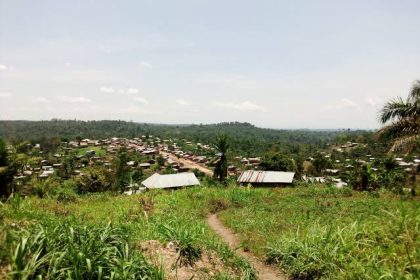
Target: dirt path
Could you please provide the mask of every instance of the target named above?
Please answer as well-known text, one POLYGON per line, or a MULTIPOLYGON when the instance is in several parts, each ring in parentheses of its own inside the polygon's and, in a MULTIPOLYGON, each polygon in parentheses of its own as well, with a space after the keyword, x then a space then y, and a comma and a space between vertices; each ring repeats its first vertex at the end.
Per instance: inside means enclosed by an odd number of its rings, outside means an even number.
MULTIPOLYGON (((264 280, 272 280, 276 279, 287 280, 286 276, 280 272, 278 268, 267 265, 261 261, 249 252, 245 252, 242 248, 235 250, 238 254, 246 259, 252 264, 258 275, 258 278, 264 280)), ((217 214, 213 214, 208 217, 207 221, 211 229, 221 237, 224 242, 228 244, 231 249, 234 250, 240 246, 240 242, 238 238, 233 231, 223 225, 219 219, 218 220, 217 214)))
POLYGON ((213 171, 210 169, 193 161, 184 159, 182 158, 178 158, 174 155, 173 154, 161 151, 160 150, 160 154, 163 156, 167 156, 171 159, 179 163, 182 163, 184 167, 186 167, 192 169, 197 169, 209 176, 213 176, 213 171))

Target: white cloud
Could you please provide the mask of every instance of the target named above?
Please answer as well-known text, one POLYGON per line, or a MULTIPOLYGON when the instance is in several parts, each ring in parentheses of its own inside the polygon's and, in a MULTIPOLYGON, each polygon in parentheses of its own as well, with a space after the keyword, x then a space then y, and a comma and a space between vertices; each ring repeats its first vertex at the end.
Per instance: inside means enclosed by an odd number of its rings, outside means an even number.
POLYGON ((228 103, 222 102, 215 102, 214 105, 218 107, 221 107, 234 109, 244 111, 266 111, 266 108, 249 101, 245 101, 240 103, 236 103, 226 102, 228 103))
POLYGON ((344 99, 341 99, 339 106, 343 108, 358 108, 359 106, 358 104, 351 100, 346 98, 342 98, 344 99))
POLYGON ((48 98, 40 96, 33 98, 30 100, 35 103, 42 104, 48 104, 52 102, 48 99, 48 98))
POLYGON ((153 113, 151 112, 135 106, 128 106, 130 107, 123 108, 118 110, 118 112, 126 114, 140 114, 149 115, 153 113))
POLYGON ((78 96, 62 96, 57 98, 58 100, 69 103, 87 103, 91 102, 91 100, 87 98, 78 96))
POLYGON ((72 63, 71 62, 68 62, 64 63, 64 66, 67 67, 71 67, 72 65, 72 63))
POLYGON ((135 94, 139 92, 139 89, 135 88, 129 88, 125 91, 130 94, 135 94))
POLYGON ((118 89, 111 87, 102 87, 99 89, 101 92, 108 93, 114 93, 116 92, 122 94, 135 94, 139 93, 139 89, 133 87, 124 89, 122 88, 118 89))
POLYGON ((137 97, 133 99, 135 100, 133 101, 146 105, 150 103, 145 99, 141 97, 137 97))
POLYGON ((9 69, 8 68, 6 65, 0 64, 0 71, 5 70, 9 69))
POLYGON ((326 106, 326 109, 330 110, 334 110, 351 109, 356 109, 360 110, 361 109, 359 105, 355 102, 354 101, 347 98, 343 98, 340 100, 335 104, 326 106))
POLYGON ((183 99, 177 99, 176 102, 177 104, 182 106, 186 106, 190 105, 190 103, 183 99))
POLYGON ((375 96, 371 96, 367 97, 364 101, 366 101, 364 102, 371 106, 374 107, 381 105, 385 102, 384 101, 381 97, 375 96))
POLYGON ((228 87, 244 89, 245 88, 253 88, 257 85, 257 81, 255 80, 244 78, 243 76, 239 75, 220 75, 216 74, 218 75, 209 75, 198 79, 197 82, 198 84, 216 86, 228 87))
POLYGON ((108 93, 112 93, 115 92, 115 89, 110 87, 101 87, 99 90, 102 92, 108 93))
POLYGON ((139 64, 141 67, 146 68, 152 68, 153 66, 152 64, 145 61, 141 61, 139 64))
POLYGON ((11 95, 11 93, 9 92, 0 92, 0 97, 10 97, 11 95))

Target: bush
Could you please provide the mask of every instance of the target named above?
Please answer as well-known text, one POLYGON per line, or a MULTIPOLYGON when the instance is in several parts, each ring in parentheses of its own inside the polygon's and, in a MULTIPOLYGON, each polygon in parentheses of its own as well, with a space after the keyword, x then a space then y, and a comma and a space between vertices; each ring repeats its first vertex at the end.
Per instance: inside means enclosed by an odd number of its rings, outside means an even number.
POLYGON ((210 213, 216 213, 225 210, 229 207, 229 202, 222 198, 211 198, 208 203, 209 203, 209 209, 210 213))
POLYGON ((77 200, 77 195, 73 189, 65 188, 60 188, 57 192, 57 200, 64 203, 71 202, 76 202, 77 200))
POLYGON ((82 194, 92 192, 102 192, 110 190, 112 186, 112 181, 109 172, 103 168, 98 167, 86 169, 85 174, 77 179, 77 193, 82 194))
POLYGON ((40 198, 42 198, 46 196, 48 194, 50 190, 49 186, 48 181, 40 181, 36 183, 35 183, 32 189, 33 193, 34 194, 40 198))

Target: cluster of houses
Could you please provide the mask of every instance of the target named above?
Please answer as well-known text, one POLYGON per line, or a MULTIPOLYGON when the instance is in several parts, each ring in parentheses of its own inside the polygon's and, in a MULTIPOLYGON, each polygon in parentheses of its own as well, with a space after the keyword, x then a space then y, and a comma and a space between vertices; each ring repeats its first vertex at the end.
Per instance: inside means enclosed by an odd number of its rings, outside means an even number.
MULTIPOLYGON (((141 162, 129 161, 125 164, 133 169, 138 168, 146 170, 156 163, 158 154, 162 157, 166 166, 170 166, 176 174, 161 175, 156 173, 144 181, 138 189, 145 188, 177 188, 183 186, 199 185, 199 181, 179 159, 189 161, 205 167, 210 167, 218 157, 214 149, 209 145, 182 140, 172 139, 163 139, 151 136, 144 136, 132 139, 122 138, 113 138, 97 140, 83 139, 77 141, 63 142, 58 153, 47 158, 41 151, 39 144, 34 144, 32 148, 38 151, 42 159, 34 165, 27 165, 14 177, 18 181, 33 176, 43 179, 50 177, 61 168, 64 154, 76 149, 79 150, 74 167, 73 176, 83 176, 83 167, 99 165, 111 168, 113 157, 123 148, 143 156, 141 162), (191 148, 184 152, 181 146, 191 148), (82 148, 83 153, 79 153, 82 148)), ((292 184, 295 172, 258 171, 261 161, 260 157, 234 157, 234 163, 228 167, 229 174, 238 176, 238 183, 260 186, 281 186, 292 184)), ((303 176, 304 181, 321 183, 331 180, 339 188, 347 185, 339 178, 341 173, 353 168, 358 164, 373 163, 376 159, 371 155, 367 155, 362 158, 354 159, 349 158, 332 161, 334 168, 325 169, 323 176, 315 177, 303 176)), ((420 161, 418 157, 408 162, 399 157, 395 159, 399 166, 407 172, 417 170, 420 161)), ((357 147, 358 143, 349 142, 333 149, 340 153, 345 149, 357 147)), ((331 159, 331 154, 324 154, 324 158, 331 159)), ((314 158, 308 158, 307 161, 312 162, 314 158)), ((372 168, 373 172, 378 169, 372 168)))
MULTIPOLYGON (((159 139, 154 139, 151 141, 146 141, 145 137, 132 139, 120 138, 115 138, 99 140, 84 139, 79 141, 61 142, 60 153, 57 153, 48 158, 40 150, 40 144, 33 145, 32 149, 36 151, 39 156, 42 156, 40 161, 37 163, 25 165, 18 173, 15 177, 16 180, 22 180, 32 176, 36 176, 40 179, 44 179, 52 176, 55 172, 61 168, 64 154, 80 148, 92 148, 91 150, 87 150, 82 154, 78 154, 75 159, 76 159, 73 172, 73 176, 83 176, 83 167, 89 166, 102 165, 111 168, 112 164, 112 155, 115 155, 121 148, 125 148, 128 151, 136 151, 143 155, 153 157, 159 153, 158 147, 159 143, 159 139), (104 150, 109 156, 101 156, 96 154, 97 148, 94 151, 94 147, 101 148, 98 150, 104 150)), ((149 168, 155 161, 153 158, 137 165, 143 168, 149 168)), ((127 165, 134 168, 135 162, 127 162, 127 165)))

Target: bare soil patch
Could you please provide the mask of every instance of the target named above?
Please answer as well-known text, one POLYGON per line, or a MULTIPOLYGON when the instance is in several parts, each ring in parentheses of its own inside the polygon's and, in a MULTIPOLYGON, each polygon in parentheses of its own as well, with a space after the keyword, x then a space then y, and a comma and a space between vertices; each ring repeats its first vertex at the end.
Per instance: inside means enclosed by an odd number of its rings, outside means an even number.
POLYGON ((220 258, 213 252, 204 252, 199 260, 195 262, 193 266, 177 264, 177 252, 174 244, 170 243, 164 245, 158 241, 154 240, 151 240, 141 243, 141 249, 143 254, 156 265, 160 267, 161 261, 164 270, 166 279, 175 280, 204 279, 209 279, 218 274, 226 271, 228 274, 233 275, 232 271, 227 269, 220 258))

